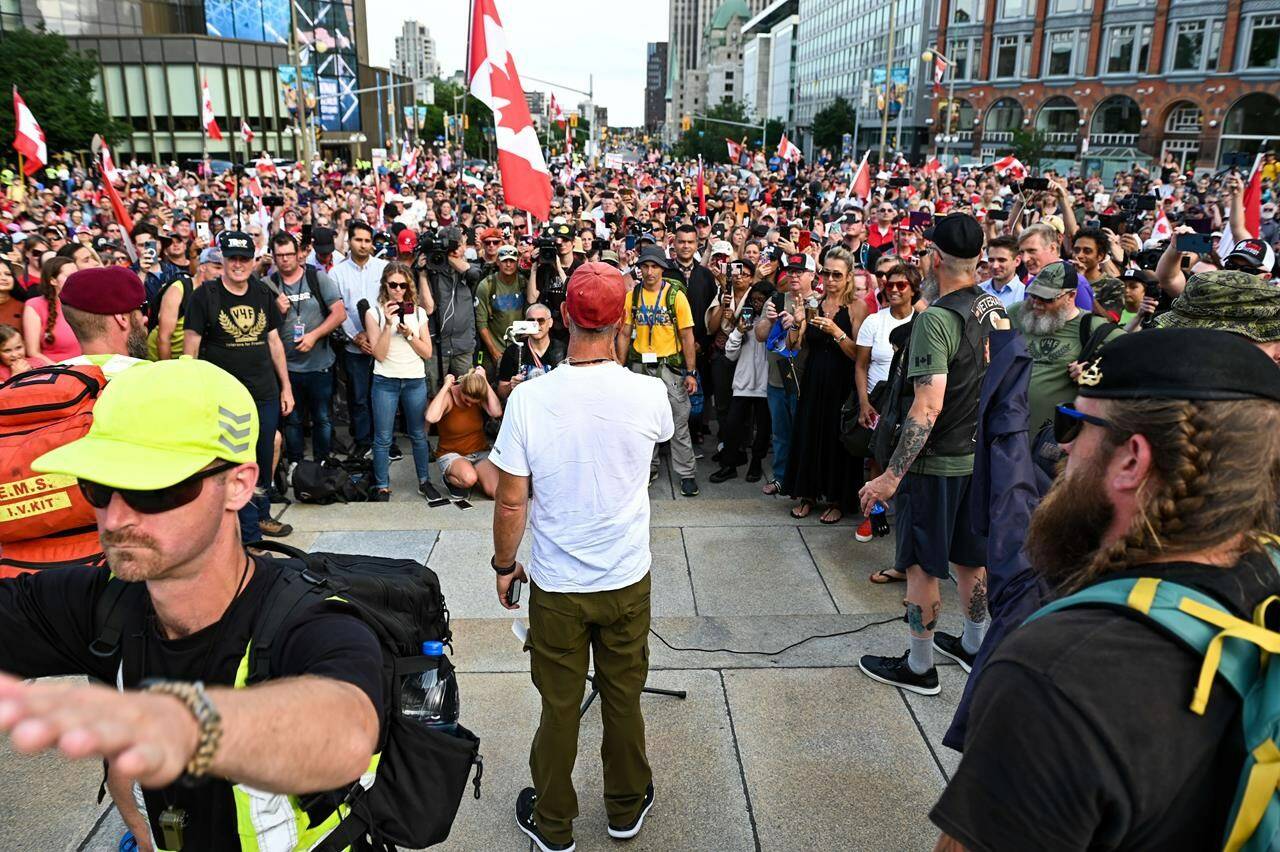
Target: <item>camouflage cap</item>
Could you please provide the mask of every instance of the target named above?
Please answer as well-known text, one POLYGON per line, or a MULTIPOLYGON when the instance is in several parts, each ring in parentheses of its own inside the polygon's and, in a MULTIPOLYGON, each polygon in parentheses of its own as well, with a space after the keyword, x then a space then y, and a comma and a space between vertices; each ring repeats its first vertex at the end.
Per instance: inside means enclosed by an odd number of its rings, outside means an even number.
POLYGON ((1122 312, 1124 301, 1124 284, 1119 278, 1107 277, 1099 280, 1092 285, 1096 302, 1106 309, 1114 313, 1122 312))
POLYGON ((1026 287, 1027 294, 1043 299, 1054 299, 1061 295, 1065 290, 1074 289, 1078 286, 1075 269, 1064 261, 1057 261, 1044 266, 1032 281, 1026 287))
POLYGON ((1169 311, 1155 317, 1155 326, 1167 328, 1184 327, 1222 330, 1238 334, 1257 342, 1280 341, 1280 289, 1263 282, 1257 275, 1237 270, 1221 270, 1198 273, 1190 278, 1182 294, 1174 300, 1169 311))

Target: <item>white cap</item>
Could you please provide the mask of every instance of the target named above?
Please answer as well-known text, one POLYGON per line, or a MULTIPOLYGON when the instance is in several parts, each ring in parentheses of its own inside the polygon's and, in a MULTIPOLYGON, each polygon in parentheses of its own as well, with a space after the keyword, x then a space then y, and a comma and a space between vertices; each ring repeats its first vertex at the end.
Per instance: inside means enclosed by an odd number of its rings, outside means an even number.
POLYGON ((712 242, 710 249, 710 255, 714 256, 718 254, 727 256, 733 256, 733 249, 731 244, 727 241, 723 240, 712 242))

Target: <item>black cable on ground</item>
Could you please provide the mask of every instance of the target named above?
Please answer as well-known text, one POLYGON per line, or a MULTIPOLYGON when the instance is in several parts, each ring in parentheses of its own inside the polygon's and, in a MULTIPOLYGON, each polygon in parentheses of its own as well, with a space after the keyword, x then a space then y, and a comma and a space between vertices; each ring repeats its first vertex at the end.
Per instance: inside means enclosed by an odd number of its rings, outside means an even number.
POLYGON ((724 648, 678 647, 673 645, 651 627, 649 632, 653 634, 659 641, 671 650, 680 652, 726 653, 742 655, 776 656, 807 642, 818 639, 832 638, 856 634, 868 628, 903 621, 903 616, 895 616, 884 620, 869 622, 855 629, 831 633, 809 636, 788 645, 776 651, 746 650, 739 650, 724 648))

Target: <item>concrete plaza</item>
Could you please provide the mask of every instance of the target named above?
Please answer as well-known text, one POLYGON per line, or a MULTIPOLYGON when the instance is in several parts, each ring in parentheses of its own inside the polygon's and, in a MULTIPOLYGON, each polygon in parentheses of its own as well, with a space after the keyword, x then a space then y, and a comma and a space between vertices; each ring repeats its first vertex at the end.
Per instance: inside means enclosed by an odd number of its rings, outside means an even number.
MULTIPOLYGON (((874 683, 855 668, 861 653, 899 653, 906 648, 905 624, 875 625, 853 635, 809 641, 778 656, 673 651, 651 635, 651 686, 688 690, 688 700, 646 695, 644 705, 657 802, 632 850, 894 850, 931 848, 937 834, 926 816, 959 758, 940 743, 965 680, 958 665, 941 665, 942 696, 924 698, 874 683)), ((675 647, 774 651, 807 636, 845 631, 900 615, 904 585, 871 586, 866 575, 892 562, 891 538, 859 545, 851 518, 830 527, 788 516, 789 501, 760 495, 759 484, 706 482, 712 466, 705 460, 700 471, 701 497, 681 499, 667 469, 652 487, 653 629, 675 647)), ((289 508, 283 518, 297 529, 288 542, 304 548, 424 559, 440 575, 452 616, 465 724, 481 737, 485 768, 481 801, 466 797, 445 850, 522 850, 531 846, 513 820, 515 795, 528 783, 528 745, 538 721, 539 702, 507 612, 497 604, 489 560, 492 502, 477 498, 472 509, 431 508, 414 492, 411 460, 393 464, 395 493, 391 503, 289 508)), ((96 804, 99 764, 16 756, 0 743, 0 849, 115 851, 123 828, 113 808, 96 804)), ((574 829, 579 850, 619 848, 607 836, 600 775, 598 704, 584 718, 575 778, 581 811, 574 829)), ((945 588, 942 629, 957 632, 960 620, 953 588, 945 588)))

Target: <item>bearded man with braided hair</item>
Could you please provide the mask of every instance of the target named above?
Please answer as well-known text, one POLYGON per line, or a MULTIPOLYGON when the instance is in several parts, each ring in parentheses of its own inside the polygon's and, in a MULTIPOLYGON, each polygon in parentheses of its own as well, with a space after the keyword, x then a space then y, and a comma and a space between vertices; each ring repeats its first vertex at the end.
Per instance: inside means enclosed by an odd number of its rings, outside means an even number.
MULTIPOLYGON (((1023 624, 1005 639, 976 676, 963 759, 930 817, 943 832, 935 849, 1205 849, 1220 846, 1245 755, 1239 698, 1221 678, 1215 680, 1202 716, 1188 706, 1204 659, 1139 615, 1118 608, 1081 606, 1053 611, 1023 624)), ((1280 575, 1269 554, 1280 500, 1280 372, 1266 354, 1241 336, 1214 330, 1182 328, 1148 331, 1114 340, 1084 369, 1074 405, 1058 406, 1055 434, 1067 455, 1064 469, 1033 516, 1026 545, 1031 561, 1060 596, 1110 579, 1146 577, 1175 582, 1211 597, 1238 617, 1252 621, 1255 606, 1280 591, 1280 575)))

